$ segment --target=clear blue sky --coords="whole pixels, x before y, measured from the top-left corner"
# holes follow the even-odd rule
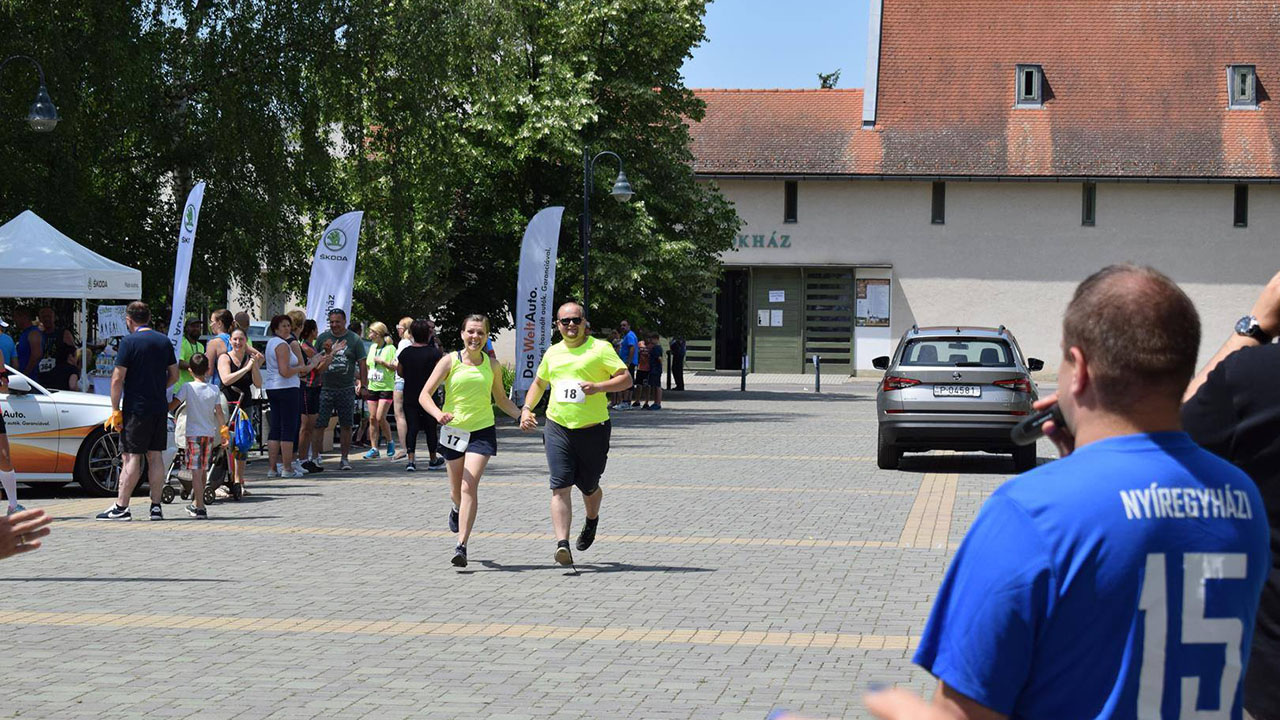
[[[841,69],[839,88],[861,88],[864,84],[864,74],[869,0],[712,0],[705,18],[708,40],[693,50],[693,57],[686,62],[682,70],[687,86],[693,88],[817,88],[817,74]]]

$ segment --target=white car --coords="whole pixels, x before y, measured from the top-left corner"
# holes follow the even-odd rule
[[[18,481],[26,484],[78,482],[89,493],[100,496],[114,496],[117,490],[122,463],[118,433],[108,432],[102,426],[111,413],[110,397],[73,391],[48,390],[13,368],[5,366],[8,372],[9,392],[0,394],[0,403]],[[169,420],[169,448],[164,455],[165,468],[169,466],[175,453],[173,420]]]

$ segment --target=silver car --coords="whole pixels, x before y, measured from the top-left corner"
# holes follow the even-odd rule
[[[883,469],[897,468],[903,452],[923,452],[936,449],[981,451],[1012,454],[1016,472],[1023,472],[1036,466],[1036,446],[1015,446],[1010,438],[1011,427],[1030,413],[1038,391],[1030,373],[1044,368],[1041,360],[1024,356],[1013,335],[1005,328],[952,327],[913,327],[904,334],[892,358],[884,356],[873,359],[873,366],[886,371],[877,393],[878,437],[878,466]]]

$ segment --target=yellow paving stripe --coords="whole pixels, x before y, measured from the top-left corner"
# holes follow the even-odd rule
[[[163,523],[141,522],[106,522],[84,519],[68,519],[57,523],[57,529],[99,529],[111,531],[123,531],[221,533],[228,532],[273,535],[299,535],[333,537],[408,538],[420,539],[453,538],[457,534],[444,530],[369,528],[281,526],[187,520],[167,521]],[[826,540],[813,538],[779,538],[651,535],[645,534],[628,534],[624,535],[599,535],[599,542],[650,544],[695,544],[699,545],[821,548],[896,548],[899,544],[889,541],[840,540]],[[488,539],[553,541],[555,536],[549,534],[526,532],[474,532],[471,537]]]
[[[948,543],[959,474],[926,474],[922,480],[913,505],[902,531],[897,545],[906,548],[922,548],[945,549]]]
[[[636,490],[657,491],[757,492],[774,494],[809,493],[887,496],[908,496],[917,494],[912,490],[895,490],[879,488],[793,487],[725,485],[665,484],[655,483],[612,483],[605,485],[606,490],[632,491]],[[344,478],[328,481],[311,477],[314,482],[332,482],[336,485],[418,486],[429,487],[444,487],[446,476],[440,474],[435,477],[419,479],[371,478]],[[509,481],[482,479],[481,487],[508,487],[547,490],[547,480]],[[250,480],[251,488],[254,481]]]
[[[275,618],[183,615],[10,611],[0,613],[0,625],[23,626],[61,626],[103,628],[185,629],[197,627],[206,632],[282,633],[331,635],[344,634],[400,637],[423,636],[540,639],[559,639],[587,642],[593,641],[656,644],[720,645],[767,647],[857,649],[914,649],[918,638],[904,635],[757,631],[722,631],[702,629],[678,629],[668,630],[632,627],[574,627],[527,624],[488,623],[445,623],[441,622],[296,618]]]

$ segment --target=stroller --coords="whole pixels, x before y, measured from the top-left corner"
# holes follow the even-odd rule
[[[182,404],[175,412],[175,441],[177,445],[177,452],[169,468],[161,497],[162,503],[171,504],[178,495],[184,500],[190,498],[193,490],[192,471],[186,467],[186,433],[186,405]],[[215,502],[217,488],[226,485],[235,501],[241,498],[241,486],[231,482],[231,469],[232,455],[220,442],[216,441],[211,451],[204,492],[204,500],[207,505]],[[227,408],[225,399],[221,401],[224,410],[231,410],[226,416],[233,419],[233,425],[248,421],[247,415],[240,408],[243,396]],[[238,438],[233,436],[231,443],[235,444]]]

